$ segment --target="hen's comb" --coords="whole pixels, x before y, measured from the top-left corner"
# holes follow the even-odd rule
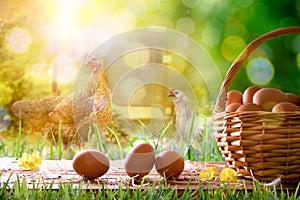
[[[168,96],[170,97],[174,97],[175,96],[174,91],[177,89],[173,89],[171,90],[170,91],[170,92]]]

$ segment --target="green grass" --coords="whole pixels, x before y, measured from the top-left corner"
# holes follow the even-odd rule
[[[54,183],[48,185],[41,183],[35,183],[30,185],[31,189],[29,189],[25,179],[18,177],[13,186],[8,185],[9,180],[0,183],[0,199],[39,199],[43,198],[48,199],[108,199],[166,199],[269,199],[300,199],[298,196],[299,184],[296,191],[292,193],[282,189],[279,191],[274,188],[262,188],[258,183],[254,183],[254,189],[250,191],[246,190],[231,189],[228,185],[222,185],[217,189],[203,188],[200,181],[198,190],[191,190],[188,185],[183,193],[179,197],[177,188],[172,188],[165,183],[160,185],[149,185],[146,189],[138,188],[132,191],[127,184],[125,187],[121,184],[117,190],[110,189],[103,185],[99,186],[98,190],[92,190],[88,187],[83,189],[83,181],[76,187],[72,184],[72,180],[67,184],[60,183],[58,189],[54,187]],[[20,125],[19,130],[15,133],[16,137],[9,141],[5,141],[0,138],[0,157],[6,156],[18,158],[25,152],[29,152],[36,149],[41,152],[43,159],[71,159],[80,149],[71,143],[66,147],[63,146],[61,137],[53,144],[43,138],[35,142],[31,141],[29,135],[25,134]],[[223,161],[217,146],[210,133],[210,129],[206,128],[203,133],[203,139],[204,143],[186,144],[180,139],[176,150],[183,156],[185,160],[204,161]],[[130,150],[138,139],[154,146],[156,155],[162,151],[165,144],[174,142],[167,137],[167,132],[173,122],[169,122],[166,126],[158,135],[154,140],[145,136],[143,130],[129,140],[127,146],[123,147],[118,141],[115,148],[119,151],[118,156],[105,147],[101,138],[101,131],[96,128],[96,145],[99,151],[106,153],[111,160],[116,159],[124,159],[126,151]],[[92,142],[91,136],[89,131],[88,140],[85,146],[80,148],[90,148]],[[0,173],[0,181],[1,179],[1,171]]]
[[[186,186],[184,191],[179,195],[179,191],[176,187],[172,188],[168,185],[161,184],[157,186],[153,184],[145,188],[139,187],[133,190],[127,184],[124,188],[123,184],[119,184],[119,189],[112,189],[108,188],[104,185],[99,185],[99,189],[91,189],[90,184],[84,186],[83,182],[79,182],[78,186],[74,187],[71,179],[69,184],[64,183],[60,183],[57,188],[54,187],[54,183],[47,185],[43,183],[34,183],[30,185],[31,189],[28,189],[28,185],[24,178],[17,177],[17,179],[11,188],[6,181],[0,189],[0,199],[40,199],[44,198],[48,200],[57,199],[64,199],[68,200],[75,199],[106,199],[110,200],[121,199],[137,199],[135,200],[145,199],[149,200],[156,199],[204,199],[202,200],[213,199],[217,200],[222,199],[224,200],[229,199],[270,200],[283,200],[287,199],[294,200],[300,199],[298,192],[300,185],[300,183],[294,193],[290,193],[282,189],[279,191],[274,188],[263,188],[256,182],[254,182],[254,190],[250,191],[244,190],[238,190],[236,186],[233,190],[226,184],[222,185],[217,189],[214,190],[210,189],[204,189],[199,181],[198,190],[193,190],[189,189],[189,185]]]
[[[75,154],[81,149],[86,149],[93,148],[105,153],[111,160],[124,159],[128,151],[134,146],[135,142],[140,141],[151,144],[154,148],[157,155],[162,151],[169,148],[175,149],[177,151],[183,156],[185,160],[200,161],[222,161],[222,157],[219,151],[215,141],[211,136],[209,128],[205,128],[203,132],[203,142],[197,141],[192,144],[189,141],[192,140],[191,135],[192,131],[189,132],[188,142],[184,142],[180,136],[176,139],[168,137],[169,132],[168,132],[173,122],[171,121],[153,138],[147,136],[144,130],[145,125],[141,122],[141,130],[129,139],[127,146],[122,146],[119,139],[112,129],[110,131],[114,136],[116,140],[115,148],[111,149],[107,148],[103,140],[103,135],[96,125],[92,127],[95,131],[95,136],[91,136],[91,131],[88,132],[88,140],[84,146],[78,147],[71,142],[67,147],[63,145],[61,134],[62,127],[61,123],[58,128],[58,138],[56,141],[53,135],[51,142],[42,137],[37,140],[32,141],[30,136],[35,133],[28,133],[21,128],[21,120],[18,130],[12,130],[6,135],[15,136],[5,140],[0,140],[0,156],[16,157],[17,158],[21,157],[23,152],[29,152],[36,149],[41,152],[43,159],[55,160],[68,159],[72,159]]]

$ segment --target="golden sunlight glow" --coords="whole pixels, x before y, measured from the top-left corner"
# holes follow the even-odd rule
[[[117,13],[116,14],[114,18],[115,20],[113,22],[113,27],[112,25],[113,30],[120,31],[127,31],[136,27],[137,20],[135,15],[133,13],[126,9],[124,9]]]
[[[14,28],[8,32],[6,36],[6,45],[8,49],[12,52],[17,54],[25,52],[29,47],[31,43],[31,36],[29,32],[24,29],[20,28]]]
[[[31,78],[29,79],[36,81],[34,80],[44,81],[49,78],[49,74],[45,73],[48,71],[48,67],[49,65],[45,62],[41,61],[41,62],[36,63],[31,66],[30,70],[27,70],[26,75],[27,76]]]
[[[55,81],[59,83],[66,84],[70,82],[75,78],[76,72],[76,66],[73,59],[65,55],[58,55],[58,56],[54,58],[50,64],[51,70],[50,68],[50,73]]]
[[[58,34],[59,37],[71,32],[74,26],[74,22],[73,17],[74,7],[77,2],[76,0],[63,0],[61,1],[60,10],[56,18],[54,25],[55,32]]]

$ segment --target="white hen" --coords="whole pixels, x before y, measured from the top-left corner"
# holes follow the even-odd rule
[[[183,140],[187,141],[192,142],[195,140],[202,140],[203,128],[203,121],[199,115],[191,108],[190,103],[188,97],[181,91],[176,89],[170,91],[169,97],[172,97],[175,107],[175,111],[176,115],[175,120],[175,126],[177,134],[183,135],[182,136]]]

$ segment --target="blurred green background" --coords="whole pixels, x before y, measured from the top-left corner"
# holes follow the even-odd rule
[[[230,65],[246,45],[255,38],[267,32],[280,27],[293,26],[299,26],[300,8],[300,0],[159,0],[123,0],[115,1],[93,0],[55,0],[51,1],[41,0],[0,0],[0,103],[2,120],[0,124],[0,129],[5,129],[7,120],[6,112],[13,122],[17,121],[10,115],[10,109],[14,101],[22,100],[29,100],[58,95],[64,95],[72,92],[76,74],[87,54],[97,45],[116,34],[142,27],[165,27],[169,29],[173,29],[188,35],[202,45],[215,62],[224,78]],[[268,87],[274,87],[300,95],[299,71],[300,67],[300,35],[295,35],[281,37],[262,45],[247,61],[234,80],[232,88],[242,91],[250,85],[260,85]],[[208,94],[197,87],[198,81],[194,82],[196,92],[202,103],[201,97],[205,99]]]

